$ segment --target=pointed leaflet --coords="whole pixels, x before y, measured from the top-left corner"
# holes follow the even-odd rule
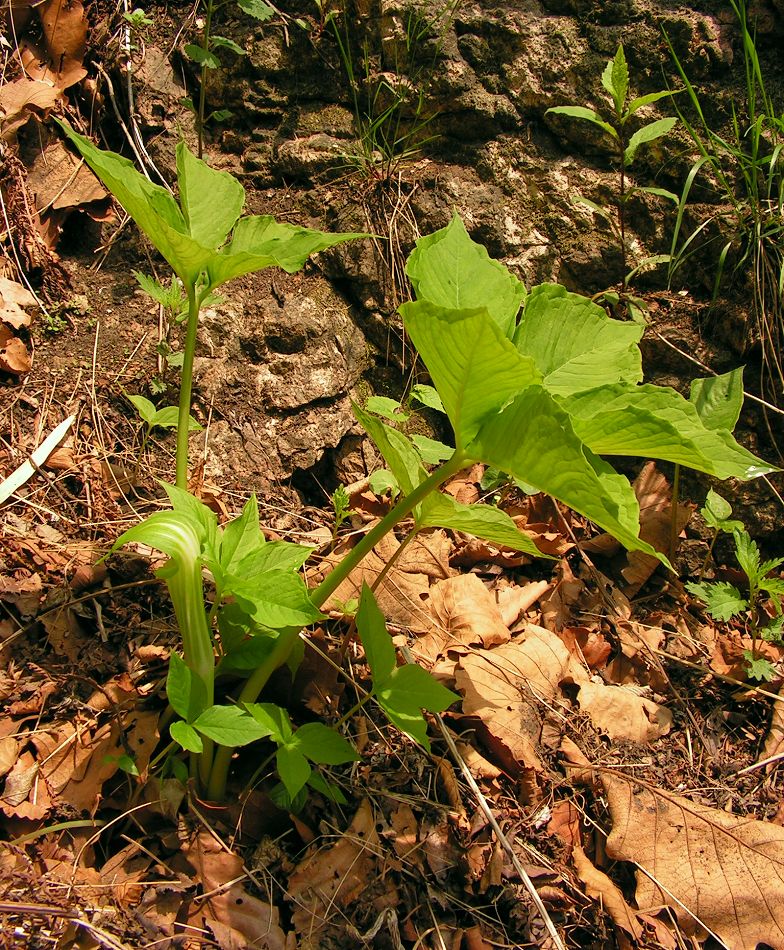
[[[640,549],[660,558],[651,546],[639,539],[639,507],[633,491],[627,480],[616,473],[583,444],[573,430],[571,419],[554,398],[540,386],[531,386],[520,394],[501,412],[488,419],[466,451],[471,458],[484,461],[555,497],[608,531],[630,550]]]
[[[336,245],[366,235],[347,233],[328,233],[279,222],[269,215],[242,217],[235,227],[231,242],[210,258],[208,268],[210,286],[214,287],[234,277],[271,266],[278,266],[290,273],[299,270],[310,255]]]
[[[733,432],[742,408],[744,398],[743,383],[743,367],[739,367],[728,373],[713,377],[695,379],[691,382],[689,400],[695,407],[703,425],[710,429],[724,429]]]
[[[629,72],[622,44],[620,44],[613,60],[609,61],[601,76],[602,85],[612,96],[616,113],[620,119],[623,114],[623,108],[628,90]]]
[[[581,440],[596,454],[627,455],[666,460],[684,465],[722,479],[732,477],[748,479],[778,470],[757,458],[737,443],[729,431],[708,429],[702,423],[695,407],[674,390],[647,384],[635,387],[620,384],[613,386],[603,386],[560,401],[571,417],[574,430]]]
[[[579,106],[560,106],[549,108],[545,114],[558,114],[573,118],[583,119],[589,121],[602,129],[615,139],[618,139],[618,134],[612,125],[602,119],[595,111],[585,107]]]
[[[624,152],[623,161],[626,166],[630,165],[633,161],[637,151],[640,145],[653,141],[666,135],[674,126],[678,120],[673,117],[669,117],[654,121],[644,126],[632,135]]]
[[[232,748],[245,745],[270,735],[270,729],[260,723],[245,710],[237,706],[219,706],[215,705],[205,710],[192,724],[198,732],[220,745]]]
[[[488,505],[462,505],[448,495],[435,492],[429,495],[414,510],[413,515],[418,528],[439,527],[462,531],[495,543],[504,545],[534,556],[541,556],[533,541],[518,529],[510,517],[498,509]],[[405,435],[369,415],[355,405],[354,412],[379,449],[402,491],[405,496],[425,480],[427,474],[420,461],[418,454]]]
[[[514,335],[513,342],[520,352],[532,358],[543,377],[543,386],[553,394],[567,395],[607,383],[623,382],[636,383],[642,380],[641,354],[638,345],[644,331],[643,327],[631,322],[623,322],[609,318],[603,309],[587,298],[567,291],[559,285],[541,285],[531,289],[520,323]]]
[[[462,451],[475,435],[484,417],[499,410],[511,396],[542,378],[531,357],[519,353],[486,310],[448,310],[423,301],[403,304],[400,309],[408,333],[428,369],[455,432],[457,451]]]
[[[190,152],[183,141],[177,144],[176,160],[181,209],[191,237],[204,247],[214,250],[223,244],[239,218],[245,202],[245,191],[240,182],[228,173],[213,169]]]
[[[394,648],[382,614],[368,586],[364,583],[356,619],[357,627],[373,677],[373,694],[393,724],[429,751],[430,747],[427,735],[427,724],[421,712],[423,708],[433,712],[441,712],[460,698],[444,687],[422,668],[413,664],[397,667]]]
[[[407,262],[406,272],[413,284],[417,298],[446,309],[464,310],[485,307],[506,336],[511,336],[517,314],[525,295],[525,286],[500,263],[490,258],[486,249],[470,238],[460,217],[456,214],[447,227],[419,239]]]
[[[211,249],[202,246],[189,235],[187,224],[176,201],[166,189],[153,184],[137,171],[132,162],[114,153],[98,149],[85,137],[73,131],[67,124],[54,119],[77,148],[89,166],[147,236],[184,283],[191,285],[195,283],[213,253]]]

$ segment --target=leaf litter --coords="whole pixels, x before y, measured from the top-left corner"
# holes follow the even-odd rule
[[[46,463],[55,480],[42,482],[39,466],[17,490],[28,503],[3,513],[0,588],[2,653],[0,751],[0,913],[22,945],[67,945],[85,935],[101,946],[323,947],[423,945],[435,927],[441,946],[479,950],[502,943],[550,946],[515,865],[437,737],[430,756],[407,740],[370,707],[348,723],[362,760],[330,775],[342,795],[336,802],[317,792],[296,815],[276,806],[271,775],[264,773],[225,807],[190,800],[180,781],[152,774],[166,715],[163,688],[170,643],[169,607],[141,559],[124,559],[92,572],[125,498],[89,442],[98,436],[85,429]],[[582,519],[545,498],[511,492],[500,505],[556,564],[547,576],[520,553],[441,529],[384,541],[332,597],[330,619],[314,631],[301,677],[274,683],[292,710],[337,716],[360,697],[366,660],[345,619],[365,583],[373,586],[398,643],[462,698],[441,721],[567,946],[696,947],[709,937],[731,948],[783,947],[784,821],[775,769],[782,745],[781,698],[746,682],[742,654],[751,644],[740,629],[698,621],[680,587],[657,580],[655,559],[623,552],[609,536],[590,536]],[[14,13],[37,23],[37,39],[22,43],[23,76],[0,87],[1,137],[11,143],[27,122],[39,123],[84,76],[86,18],[79,1],[47,0]],[[67,214],[78,207],[100,220],[110,212],[106,196],[54,139],[26,170],[38,238],[52,247]],[[5,279],[1,286],[0,368],[20,376],[30,369],[24,332],[36,301],[23,287]],[[663,551],[671,528],[671,492],[662,474],[649,462],[635,482],[644,540]],[[41,520],[41,500],[64,521],[80,492],[88,492],[97,520],[112,527],[75,538]],[[387,508],[364,484],[350,495],[359,530],[366,532]],[[456,477],[446,490],[466,504],[481,497],[481,465]],[[347,538],[332,552],[329,532],[310,530],[325,573]],[[249,780],[260,763],[242,756],[237,775]],[[692,509],[678,505],[677,532],[685,530]],[[346,657],[353,675],[345,679],[335,670]],[[767,657],[781,662],[780,649],[764,643]],[[651,583],[656,599],[633,601]],[[4,474],[13,468],[3,445]]]

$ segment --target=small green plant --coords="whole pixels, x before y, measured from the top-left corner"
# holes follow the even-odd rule
[[[143,425],[143,431],[134,471],[134,482],[137,478],[146,446],[155,428],[176,429],[178,425],[179,415],[179,408],[175,406],[168,406],[157,409],[153,403],[145,397],[140,395],[126,395],[134,407]],[[202,427],[190,414],[187,421],[189,431],[200,431]]]
[[[121,157],[97,150],[89,141],[62,126],[87,161],[159,249],[183,283],[189,307],[178,422],[177,484],[165,486],[172,506],[123,533],[114,547],[139,540],[169,557],[157,574],[167,583],[182,639],[182,656],[172,655],[166,689],[176,720],[169,725],[173,749],[189,753],[189,774],[202,794],[224,799],[234,749],[258,740],[271,740],[287,799],[296,799],[306,786],[326,788],[326,778],[311,766],[348,761],[355,756],[339,736],[315,748],[323,732],[293,727],[286,711],[258,699],[277,668],[298,663],[302,650],[301,629],[324,619],[321,612],[339,586],[388,533],[405,519],[412,521],[410,536],[431,526],[459,530],[539,557],[537,547],[504,512],[489,505],[463,506],[438,488],[474,461],[494,465],[563,501],[614,534],[625,545],[665,559],[639,537],[639,506],[628,480],[614,471],[600,454],[648,455],[690,465],[718,477],[750,478],[773,470],[736,443],[728,431],[705,429],[694,407],[673,390],[641,385],[640,326],[611,320],[599,306],[554,284],[527,291],[517,279],[469,238],[460,219],[417,243],[407,266],[418,299],[401,307],[407,331],[417,348],[455,435],[449,457],[431,471],[407,435],[356,405],[355,415],[377,445],[400,490],[395,503],[314,589],[308,590],[300,570],[312,549],[263,537],[255,496],[250,498],[239,517],[220,527],[213,512],[187,491],[187,422],[199,305],[210,291],[234,276],[272,265],[295,271],[311,253],[357,235],[329,235],[277,223],[267,217],[240,218],[243,188],[228,175],[213,170],[178,146],[179,205],[166,190],[151,184]],[[355,622],[371,669],[371,695],[401,730],[428,747],[424,709],[440,713],[457,698],[418,667],[397,667],[392,643],[370,591],[364,588]],[[229,696],[215,688],[218,682],[239,683]],[[204,568],[213,580],[205,588]]]
[[[124,20],[135,30],[142,30],[147,27],[152,26],[154,22],[153,18],[148,17],[143,9],[136,8],[132,11],[127,11],[122,14]]]
[[[196,153],[200,159],[203,155],[204,129],[210,121],[222,122],[233,114],[227,109],[214,110],[208,114],[206,108],[210,72],[221,68],[220,50],[227,50],[239,56],[246,55],[245,49],[226,37],[213,33],[213,21],[216,13],[230,4],[233,0],[199,0],[204,15],[201,21],[201,31],[197,42],[186,44],[185,54],[200,67],[200,82],[198,103],[194,105],[193,101],[187,98],[183,100],[186,106],[194,113],[198,144]],[[275,9],[263,0],[236,0],[237,7],[258,21],[264,22],[273,16]]]
[[[333,543],[336,541],[338,533],[343,523],[349,519],[354,512],[350,505],[350,498],[344,486],[341,485],[336,488],[331,497],[334,516],[332,532],[332,539]]]
[[[675,117],[662,118],[646,123],[632,132],[632,120],[642,108],[674,94],[668,89],[636,97],[630,95],[629,72],[623,46],[619,45],[615,58],[607,63],[601,77],[602,85],[609,95],[610,108],[605,119],[598,111],[586,106],[561,106],[548,109],[546,114],[556,114],[587,121],[602,130],[609,141],[619,174],[618,192],[614,217],[604,208],[584,198],[579,200],[609,222],[618,237],[622,263],[622,292],[625,293],[631,277],[642,268],[669,261],[669,256],[658,255],[642,262],[629,273],[627,266],[626,212],[629,201],[635,194],[646,193],[678,203],[677,196],[663,188],[629,185],[628,172],[641,146],[656,141],[669,133],[677,122]],[[632,315],[639,315],[639,302],[632,301]]]
[[[763,561],[756,543],[742,525],[731,529],[735,544],[737,560],[747,579],[748,592],[745,596],[736,586],[728,582],[693,582],[686,585],[688,591],[705,603],[708,613],[716,620],[725,622],[734,618],[747,617],[747,628],[752,638],[752,649],[743,651],[749,677],[758,680],[770,680],[776,677],[776,669],[768,659],[759,655],[760,641],[780,642],[784,631],[784,619],[781,600],[784,595],[784,578],[767,576],[784,563],[784,558]],[[729,523],[723,518],[716,518],[717,530],[725,530]],[[765,610],[765,603],[771,606],[773,614],[772,619]],[[718,505],[720,514],[727,510],[724,506]],[[719,496],[715,496],[711,501],[714,507]]]
[[[714,302],[726,278],[749,288],[753,305],[748,344],[760,342],[763,360],[763,394],[778,405],[784,385],[784,163],[784,119],[780,106],[773,103],[764,79],[744,0],[729,0],[741,30],[746,99],[738,109],[733,102],[730,133],[722,134],[712,127],[705,114],[696,88],[689,80],[666,33],[670,51],[689,98],[693,119],[681,112],[681,120],[699,154],[688,175],[680,197],[671,250],[670,279],[697,250],[711,244],[717,244],[713,294]],[[694,187],[701,183],[721,199],[715,211],[684,237],[684,217]]]
[[[742,522],[732,518],[732,506],[720,495],[712,489],[709,489],[704,506],[700,509],[700,513],[709,528],[713,529],[713,535],[699,574],[698,582],[702,581],[709,562],[712,556],[715,545],[720,533],[731,533],[736,530],[743,530],[744,526]]]
[[[440,10],[430,16],[411,7],[402,28],[401,42],[394,45],[395,61],[385,70],[382,65],[383,55],[374,53],[369,38],[363,42],[357,65],[346,16],[342,24],[334,11],[325,17],[325,26],[329,24],[336,39],[340,58],[352,98],[357,142],[356,150],[346,154],[346,163],[370,177],[385,181],[390,180],[400,164],[413,158],[432,137],[427,131],[435,115],[427,110],[427,99],[447,30],[452,22],[459,0],[448,0]]]

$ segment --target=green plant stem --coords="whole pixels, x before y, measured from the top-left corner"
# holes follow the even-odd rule
[[[669,538],[669,558],[672,563],[676,553],[678,536],[678,510],[679,494],[680,472],[680,465],[675,462],[671,499],[670,537]]]
[[[437,469],[424,481],[405,497],[370,531],[358,543],[311,594],[311,599],[316,607],[321,608],[331,595],[385,535],[390,531],[433,491],[464,467],[469,461],[462,453],[456,452],[454,456]],[[238,697],[238,704],[255,702],[274,671],[286,662],[300,633],[300,627],[290,627],[279,631],[273,650],[264,662],[250,676]],[[224,799],[233,748],[221,746],[216,749],[207,789],[208,797],[215,802]]]
[[[197,140],[197,153],[199,158],[203,158],[203,134],[205,121],[207,79],[209,69],[205,61],[202,65],[200,81],[199,102],[196,118]],[[214,8],[213,0],[205,0],[205,23],[202,38],[202,48],[205,52],[209,52],[211,36],[211,25]]]
[[[701,566],[697,581],[699,583],[701,583],[706,572],[708,563],[712,555],[719,533],[719,529],[715,528],[714,533],[704,560]]]
[[[189,422],[191,403],[193,375],[193,367],[196,345],[201,298],[194,285],[186,285],[188,312],[186,336],[181,377],[181,383],[178,412],[176,459],[176,486],[184,490],[188,491],[188,456]]]

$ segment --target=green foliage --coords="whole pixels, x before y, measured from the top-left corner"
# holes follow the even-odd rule
[[[198,144],[198,158],[202,157],[205,126],[211,121],[222,122],[231,116],[231,112],[225,109],[215,110],[207,114],[206,107],[210,72],[221,68],[220,51],[227,51],[239,56],[246,55],[245,49],[233,41],[213,32],[213,19],[217,10],[228,5],[228,0],[221,2],[217,0],[199,0],[204,14],[202,30],[197,42],[186,44],[184,50],[187,56],[200,67],[200,89],[198,103],[195,107],[190,98],[183,101],[194,113]],[[262,0],[237,0],[237,6],[247,14],[259,21],[263,22],[271,18],[275,12],[275,8]]]
[[[716,530],[731,530],[735,544],[737,560],[747,579],[748,593],[744,595],[738,588],[727,582],[693,582],[686,585],[687,590],[705,603],[707,611],[714,619],[724,622],[748,614],[750,631],[754,642],[753,650],[744,652],[749,678],[771,680],[775,674],[775,670],[767,659],[758,655],[755,644],[760,640],[780,641],[782,634],[782,599],[784,595],[784,578],[768,576],[784,563],[784,558],[762,560],[758,546],[742,525],[735,527],[739,522],[727,520],[732,508],[720,497],[713,493],[702,512],[716,524]],[[764,610],[763,602],[769,603],[775,613],[772,621]]]
[[[430,746],[427,736],[427,725],[421,709],[440,713],[461,698],[444,687],[419,666],[412,664],[397,666],[394,647],[382,614],[367,585],[363,585],[356,621],[357,628],[373,678],[373,687],[371,693],[393,723],[403,732],[429,750]]]
[[[678,203],[678,197],[663,188],[628,186],[627,171],[633,163],[641,146],[654,142],[668,134],[677,122],[677,118],[669,117],[654,120],[639,126],[632,132],[633,120],[641,109],[672,95],[671,91],[663,90],[636,97],[630,95],[629,72],[623,46],[619,45],[615,57],[607,63],[601,77],[601,82],[609,97],[610,108],[604,116],[588,106],[559,106],[548,109],[546,114],[559,115],[588,122],[600,129],[606,139],[619,171],[619,181],[615,220],[608,210],[581,198],[583,203],[602,216],[614,227],[617,219],[617,230],[622,258],[622,289],[624,293],[631,278],[640,268],[669,261],[669,255],[658,255],[639,264],[632,272],[627,271],[626,210],[629,201],[635,194],[644,193]],[[632,315],[639,315],[641,301],[632,302]]]
[[[772,101],[758,57],[754,32],[749,25],[745,0],[729,0],[741,30],[746,99],[734,104],[730,130],[715,129],[704,112],[699,91],[687,76],[666,33],[665,38],[688,97],[689,109],[680,112],[681,121],[698,153],[680,195],[671,249],[670,278],[696,253],[711,246],[715,248],[714,300],[726,280],[750,289],[753,315],[748,335],[748,344],[760,342],[762,348],[765,394],[777,404],[784,385],[784,367],[780,358],[784,348],[784,123],[781,104]],[[684,227],[686,210],[695,187],[707,188],[711,196],[707,204],[712,209],[689,234]]]
[[[343,485],[337,487],[331,497],[334,515],[333,530],[333,541],[335,540],[342,524],[349,518],[353,512],[350,506],[350,500],[345,488]]]

